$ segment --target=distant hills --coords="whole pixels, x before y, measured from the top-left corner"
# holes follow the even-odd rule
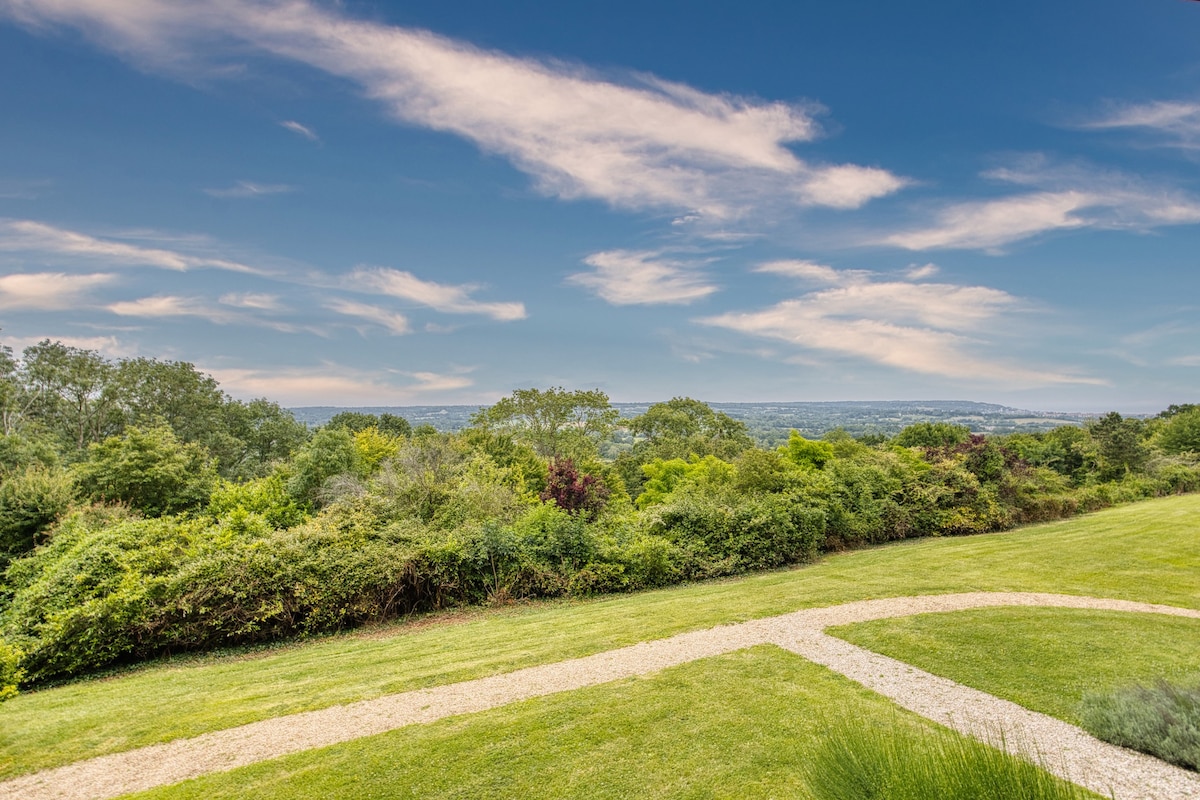
[[[868,401],[749,403],[709,403],[711,407],[745,423],[754,437],[764,444],[783,442],[792,428],[809,437],[818,437],[839,427],[856,436],[872,434],[893,435],[914,422],[938,421],[964,425],[979,433],[1001,433],[1042,431],[1063,425],[1080,425],[1093,414],[1034,411],[981,402],[932,400],[928,401]],[[441,431],[456,431],[470,424],[470,417],[481,407],[472,405],[442,406],[387,406],[353,407],[316,406],[291,408],[297,419],[312,427],[324,424],[336,413],[347,410],[374,414],[389,413],[403,416],[414,426],[428,424]],[[645,412],[652,402],[639,403],[612,403],[624,417],[632,417]]]

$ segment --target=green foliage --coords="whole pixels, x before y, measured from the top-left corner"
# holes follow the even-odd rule
[[[1174,413],[1167,420],[1158,433],[1157,442],[1164,452],[1171,454],[1192,453],[1200,453],[1200,406]]]
[[[715,491],[732,482],[735,472],[731,465],[709,454],[702,458],[693,455],[688,461],[678,458],[665,461],[659,459],[643,465],[642,470],[646,478],[642,493],[636,500],[637,507],[641,509],[664,502],[673,491],[684,485],[696,485]]]
[[[61,461],[53,441],[47,436],[38,434],[29,430],[31,426],[27,426],[25,431],[0,436],[0,476],[18,473],[30,467],[39,466],[45,468],[58,467]]]
[[[898,723],[888,728],[871,727],[854,720],[828,725],[807,766],[808,782],[819,800],[1047,800],[1083,800],[1094,795],[1073,784],[1058,779],[1040,767],[969,738],[942,732],[926,733]]]
[[[946,448],[961,444],[967,441],[971,435],[969,427],[943,422],[921,422],[907,426],[891,440],[893,445],[904,447]]]
[[[811,469],[822,469],[825,465],[834,455],[834,447],[830,442],[808,440],[794,430],[790,433],[787,444],[779,449],[795,464],[801,467]]]
[[[344,411],[336,414],[328,421],[324,427],[331,428],[340,428],[348,430],[352,433],[358,433],[369,428],[375,428],[380,432],[392,437],[407,437],[412,435],[412,429],[410,423],[403,417],[386,412],[380,415],[350,411]]]
[[[1099,479],[1104,480],[1117,479],[1140,470],[1150,458],[1150,450],[1143,440],[1145,425],[1140,419],[1124,418],[1117,412],[1110,412],[1088,426],[1087,431],[1096,446],[1099,462]]]
[[[126,503],[150,516],[159,516],[196,508],[208,500],[216,479],[216,472],[211,459],[203,448],[195,444],[180,442],[169,427],[158,426],[150,428],[129,427],[124,435],[111,437],[89,447],[88,459],[76,467],[75,474],[82,491],[95,500]]]
[[[543,458],[569,457],[578,462],[586,461],[597,452],[597,443],[609,435],[619,415],[611,406],[607,395],[598,389],[567,391],[558,387],[545,390],[532,389],[518,389],[492,406],[481,410],[472,418],[473,424],[485,430],[497,430],[511,433],[514,438],[530,445]]]
[[[223,410],[224,424],[227,435],[219,456],[219,469],[224,477],[240,480],[265,476],[277,465],[289,459],[309,438],[308,429],[291,414],[276,403],[265,399],[256,399],[248,402],[234,401],[227,402]]]
[[[19,555],[33,549],[41,535],[69,509],[75,498],[76,490],[74,482],[66,471],[31,465],[23,471],[0,479],[0,565],[5,558]]]
[[[1105,693],[1090,693],[1084,696],[1079,712],[1083,727],[1098,738],[1116,745],[1141,751],[1188,769],[1200,771],[1200,676],[1193,676],[1190,680],[1176,681],[1159,680],[1151,686],[1136,685]]]
[[[120,418],[113,394],[108,385],[113,371],[113,366],[96,352],[44,340],[23,352],[22,381],[29,399],[28,411],[41,420],[69,447],[81,452],[90,443],[98,441],[119,428]]]
[[[287,484],[288,492],[302,504],[318,504],[320,490],[328,479],[339,475],[356,473],[358,466],[354,436],[347,430],[340,428],[322,428],[298,451],[291,464],[291,474]]]
[[[17,695],[19,686],[23,679],[25,673],[21,666],[23,651],[0,638],[0,703]]]
[[[308,518],[304,511],[288,493],[281,476],[275,475],[241,483],[235,483],[224,480],[218,481],[209,499],[208,512],[211,517],[218,521],[236,512],[259,514],[272,528],[279,529],[297,526]]]
[[[630,420],[627,425],[631,432],[645,439],[642,450],[647,458],[686,458],[692,455],[703,456],[712,454],[727,461],[753,445],[745,424],[721,412],[716,412],[705,403],[689,398],[676,397],[669,401],[651,405],[647,412]]]

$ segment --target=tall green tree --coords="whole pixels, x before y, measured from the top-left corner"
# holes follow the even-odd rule
[[[745,424],[721,412],[715,411],[705,403],[688,397],[676,397],[669,401],[654,404],[643,414],[629,421],[628,428],[634,434],[644,438],[646,444],[642,448],[650,458],[686,458],[691,455],[713,455],[728,461],[753,445]]]
[[[1118,412],[1111,412],[1087,425],[1087,430],[1096,446],[1099,459],[1100,477],[1104,480],[1119,478],[1128,473],[1139,471],[1149,459],[1150,452],[1144,440],[1145,425],[1141,420],[1134,418],[1123,418]]]
[[[25,388],[34,398],[30,405],[31,411],[41,419],[45,425],[78,451],[120,430],[121,421],[112,386],[113,366],[97,352],[44,340],[25,349],[23,354],[22,377]]]
[[[481,410],[472,417],[472,423],[486,430],[508,431],[516,440],[530,444],[540,456],[553,459],[569,457],[577,461],[585,461],[596,456],[598,442],[609,436],[620,413],[612,408],[607,394],[598,389],[568,391],[558,387],[545,390],[533,389],[518,389],[492,406]]]
[[[296,420],[292,413],[270,400],[259,398],[247,402],[229,401],[223,407],[224,427],[229,438],[225,446],[217,452],[221,475],[238,480],[266,476],[276,464],[289,459],[309,439],[310,433],[304,424]]]

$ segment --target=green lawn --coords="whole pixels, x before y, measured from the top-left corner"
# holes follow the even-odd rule
[[[89,681],[20,696],[0,706],[0,777],[293,712],[508,671],[525,666],[571,658],[690,630],[857,599],[977,590],[1008,591],[1050,591],[1151,601],[1200,608],[1200,539],[1196,532],[1200,496],[1182,496],[1130,505],[1076,519],[992,535],[925,540],[830,556],[818,564],[746,578],[576,603],[551,603],[476,613],[457,624],[401,626],[323,639],[252,657],[215,657],[152,667],[108,680]]]
[[[1074,724],[1079,724],[1078,705],[1086,691],[1102,692],[1135,682],[1152,683],[1157,677],[1176,678],[1200,672],[1200,619],[1171,618],[1160,615],[1049,608],[1001,608],[929,614],[829,628],[830,633],[860,646]]]
[[[897,725],[933,731],[933,724],[899,711],[886,700],[821,667],[773,647],[764,646],[673,668],[649,677],[626,680],[397,731],[255,765],[132,796],[144,800],[214,800],[253,797],[260,800],[304,798],[566,798],[812,798],[804,778],[809,757],[829,725],[846,718],[886,729]]]

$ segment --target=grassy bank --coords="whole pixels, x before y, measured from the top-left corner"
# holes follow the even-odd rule
[[[1200,608],[1200,545],[1194,521],[1200,511],[1200,496],[1180,496],[1115,508],[1089,516],[997,534],[916,541],[828,556],[815,565],[738,579],[575,603],[551,603],[473,613],[448,624],[392,627],[323,639],[249,657],[216,656],[154,666],[109,679],[87,681],[19,696],[0,707],[0,775],[6,777],[85,758],[303,710],[509,671],[520,667],[566,659],[688,630],[865,598],[966,591],[1049,591],[1131,599]]]

